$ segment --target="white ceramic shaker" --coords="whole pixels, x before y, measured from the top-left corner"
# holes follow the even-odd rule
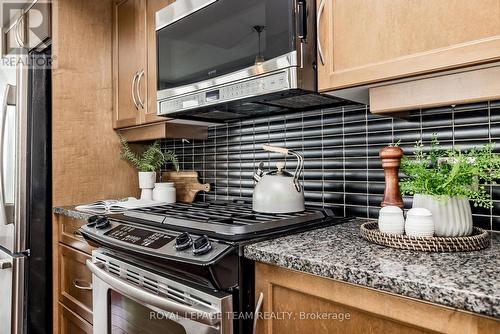
[[[163,202],[170,204],[175,203],[176,201],[176,190],[173,182],[166,182],[164,183],[156,183],[153,192],[153,199],[154,201]]]
[[[396,206],[386,206],[380,209],[378,221],[379,230],[383,233],[392,234],[404,234],[404,217],[403,210]]]
[[[432,237],[434,234],[434,222],[432,214],[428,209],[422,208],[412,208],[407,212],[407,216],[405,226],[405,231],[408,236],[425,237]]]

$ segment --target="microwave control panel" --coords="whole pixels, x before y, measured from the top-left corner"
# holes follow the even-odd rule
[[[282,72],[254,79],[251,79],[233,84],[230,84],[222,87],[188,95],[182,97],[165,100],[160,102],[160,114],[163,115],[189,109],[202,107],[231,101],[280,91],[290,89],[290,86],[287,72]]]

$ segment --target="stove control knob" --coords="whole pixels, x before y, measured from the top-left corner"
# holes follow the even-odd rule
[[[179,235],[175,240],[175,248],[178,252],[179,251],[185,250],[189,248],[193,245],[193,241],[190,235],[186,232]]]
[[[98,229],[105,229],[109,227],[110,225],[110,223],[107,217],[103,216],[96,220],[95,228]]]
[[[207,236],[202,236],[193,241],[193,251],[194,255],[202,255],[207,253],[211,251],[212,250],[212,246]]]

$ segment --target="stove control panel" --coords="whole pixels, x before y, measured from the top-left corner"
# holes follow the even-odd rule
[[[132,226],[122,225],[116,227],[104,234],[114,239],[148,248],[157,249],[161,248],[174,239],[174,238],[165,234],[137,228]]]
[[[146,253],[175,260],[199,263],[208,263],[214,260],[220,255],[230,250],[233,246],[210,239],[206,236],[194,235],[187,233],[180,233],[168,230],[161,230],[118,222],[110,219],[107,224],[98,226],[92,223],[82,226],[81,230],[84,235],[88,235],[91,240],[108,248],[115,248],[131,252]]]

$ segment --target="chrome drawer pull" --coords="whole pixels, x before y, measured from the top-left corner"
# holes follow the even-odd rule
[[[73,285],[78,289],[83,290],[92,290],[92,284],[86,281],[76,279],[76,280],[73,281]]]

